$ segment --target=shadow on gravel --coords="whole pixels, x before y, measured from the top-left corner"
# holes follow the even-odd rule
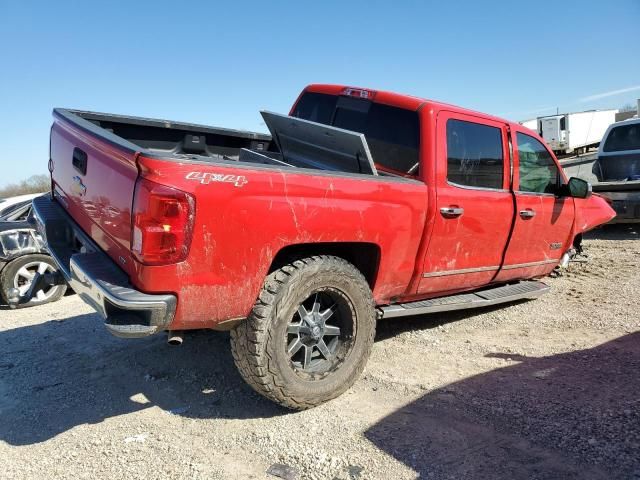
[[[89,314],[0,332],[0,440],[13,445],[26,445],[44,441],[81,424],[100,422],[108,418],[156,406],[164,410],[166,415],[175,414],[192,418],[244,418],[269,417],[284,414],[284,410],[256,394],[245,384],[236,370],[230,352],[228,334],[209,331],[187,333],[182,347],[168,347],[164,335],[135,340],[118,339],[107,333],[97,315]]]
[[[590,349],[538,358],[498,353],[487,355],[497,358],[510,359],[519,363],[460,381],[426,395],[381,420],[365,432],[365,436],[380,449],[412,468],[423,478],[580,479],[640,478],[640,383],[637,378],[640,367],[640,331]]]
[[[634,224],[618,224],[606,225],[586,233],[583,238],[587,240],[591,239],[596,240],[635,240],[640,239],[640,223]]]

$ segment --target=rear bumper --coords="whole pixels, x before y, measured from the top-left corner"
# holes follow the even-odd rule
[[[76,293],[105,318],[105,326],[113,334],[120,337],[134,338],[146,336],[167,329],[175,314],[177,299],[173,294],[146,294],[134,289],[129,282],[127,276],[78,226],[57,202],[48,195],[34,199],[33,208],[36,227],[52,256],[66,280]]]
[[[634,191],[599,191],[598,193],[606,197],[611,203],[611,207],[616,211],[616,217],[609,222],[610,224],[621,223],[636,223],[640,222],[640,190]]]

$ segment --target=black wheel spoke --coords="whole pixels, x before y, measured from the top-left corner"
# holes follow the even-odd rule
[[[301,321],[304,321],[305,317],[306,317],[310,314],[309,313],[304,306],[304,305],[301,304],[298,308],[297,310],[300,317]]]
[[[324,322],[326,322],[333,314],[335,310],[334,310],[336,306],[335,303],[333,306],[320,313],[319,314],[319,318]]]
[[[288,348],[288,353],[290,357],[296,354],[304,345],[302,341],[297,336],[294,340],[289,343]]]
[[[301,325],[299,328],[299,334],[304,335],[311,335],[311,328],[306,325]]]
[[[310,293],[307,298],[299,304],[286,329],[287,342],[286,347],[291,366],[299,375],[310,375],[315,378],[328,374],[336,368],[336,364],[344,358],[343,352],[351,343],[350,334],[353,330],[353,324],[354,320],[351,307],[347,298],[340,292],[327,288]],[[326,322],[331,320],[331,326]]]
[[[301,323],[297,324],[291,323],[287,326],[287,334],[299,334],[302,327]]]
[[[341,332],[339,327],[330,325],[326,325],[324,329],[324,335],[327,336],[339,336]]]
[[[318,314],[321,306],[319,301],[318,300],[318,295],[317,292],[314,299],[314,303],[312,308],[312,312],[314,315]]]
[[[305,369],[309,368],[310,364],[311,364],[313,351],[313,346],[306,346],[305,344],[304,349],[305,347],[305,353],[303,363],[303,368]]]
[[[332,355],[329,349],[323,339],[320,339],[319,343],[318,341],[317,347],[320,352],[325,358],[326,360],[330,360],[332,357]]]

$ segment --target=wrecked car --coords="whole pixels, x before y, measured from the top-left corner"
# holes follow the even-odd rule
[[[28,200],[20,199],[16,202],[9,200],[0,204],[2,211],[0,217],[0,295],[5,303],[9,303],[9,293],[13,290],[17,290],[18,298],[14,304],[19,307],[34,306],[59,300],[65,294],[66,288],[65,284],[44,285],[30,293],[28,300],[26,295],[31,285],[36,273],[44,274],[48,272],[52,274],[57,271],[56,265],[48,254],[40,236],[28,221],[32,208],[32,199],[37,196],[26,196]]]
[[[231,331],[231,349],[240,374],[257,392],[287,408],[306,409],[336,397],[350,387],[364,369],[373,344],[377,320],[493,305],[541,295],[550,289],[540,280],[569,259],[576,236],[611,219],[615,214],[604,199],[591,195],[588,182],[565,176],[552,152],[538,135],[516,123],[439,102],[382,91],[333,85],[312,85],[304,89],[288,115],[261,112],[271,135],[167,121],[55,108],[50,143],[51,195],[35,199],[35,222],[60,270],[75,292],[101,314],[108,330],[119,337],[140,337],[168,330],[170,342],[181,343],[183,330],[206,328]]]

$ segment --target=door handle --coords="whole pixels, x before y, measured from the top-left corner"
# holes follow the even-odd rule
[[[457,217],[461,216],[464,212],[464,209],[460,207],[441,207],[440,210],[441,214],[446,217]]]
[[[524,209],[519,212],[519,214],[523,219],[527,219],[535,217],[536,213],[534,210],[530,209]]]

